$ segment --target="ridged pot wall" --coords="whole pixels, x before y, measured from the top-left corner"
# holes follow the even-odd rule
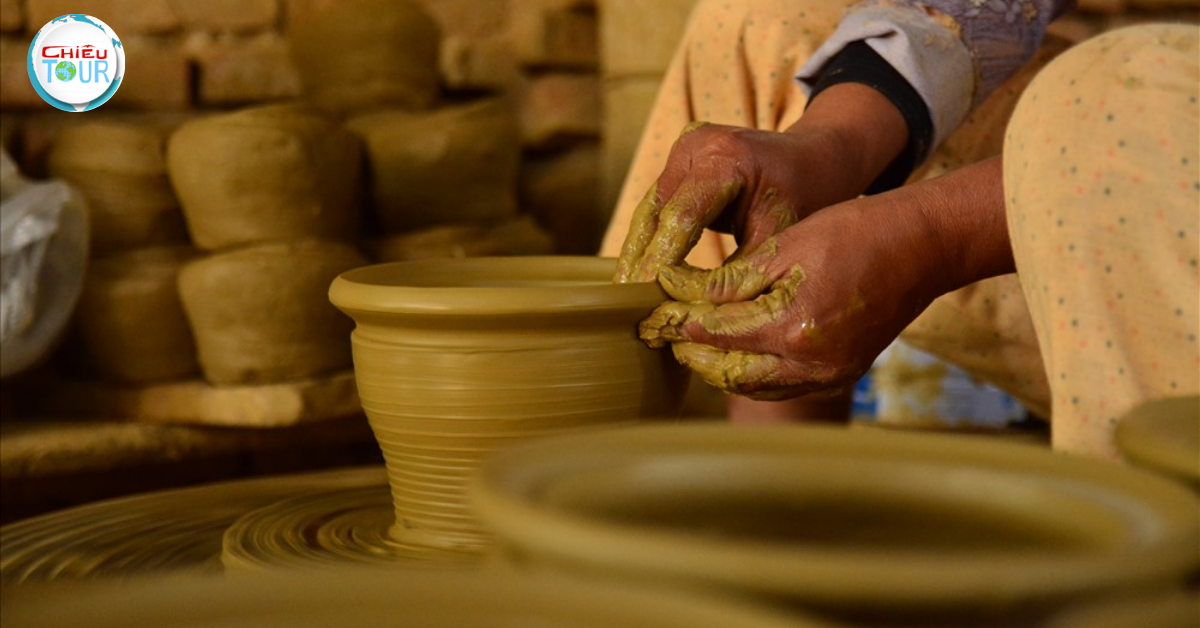
[[[402,545],[474,553],[489,543],[465,497],[467,483],[483,457],[514,442],[541,435],[676,416],[688,379],[669,352],[649,350],[636,336],[637,324],[666,298],[655,284],[611,284],[614,261],[595,258],[531,257],[409,262],[378,265],[346,272],[331,285],[330,300],[358,323],[351,339],[357,383],[362,403],[385,457],[396,517],[390,536]]]

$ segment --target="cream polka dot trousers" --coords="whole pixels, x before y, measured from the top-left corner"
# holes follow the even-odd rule
[[[1002,152],[1009,227],[1018,273],[978,283],[940,298],[902,334],[907,342],[959,365],[978,378],[1002,388],[1051,421],[1053,446],[1059,450],[1115,460],[1112,434],[1120,415],[1145,400],[1200,392],[1200,245],[1200,104],[1200,27],[1181,25],[1145,25],[1108,32],[1070,48],[1062,41],[1049,37],[1034,60],[987,99],[912,178],[932,177]],[[601,254],[617,255],[635,205],[659,174],[679,130],[696,120],[779,131],[801,116],[806,100],[792,76],[834,29],[847,3],[824,0],[707,0],[699,4],[664,81],[624,185]],[[735,248],[731,238],[708,231],[687,261],[698,266],[715,267]]]

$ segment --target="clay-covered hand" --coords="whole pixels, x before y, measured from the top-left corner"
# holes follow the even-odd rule
[[[848,84],[831,87],[815,99],[800,121],[782,133],[698,122],[688,126],[672,148],[663,172],[636,208],[618,261],[617,282],[653,281],[662,267],[678,264],[697,243],[706,227],[733,233],[741,250],[754,249],[767,238],[821,208],[859,195],[900,150],[907,138],[907,127],[892,104],[873,90],[862,85]]]
[[[640,324],[639,334],[652,348],[670,343],[677,359],[713,385],[725,391],[761,399],[781,399],[820,391],[844,390],[852,386],[884,348],[937,296],[982,278],[1013,270],[1007,236],[998,159],[941,179],[835,205],[805,218],[717,269],[705,271],[685,266],[663,267],[658,280],[672,298]]]

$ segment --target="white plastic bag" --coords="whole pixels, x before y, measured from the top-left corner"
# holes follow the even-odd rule
[[[82,287],[88,256],[88,220],[86,208],[79,193],[62,181],[34,182],[23,178],[8,153],[0,149],[0,377],[6,377],[28,368],[49,352],[70,319]]]

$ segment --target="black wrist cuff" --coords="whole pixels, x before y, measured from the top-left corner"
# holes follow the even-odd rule
[[[900,187],[918,165],[924,161],[930,150],[933,137],[933,127],[927,104],[902,75],[864,41],[857,41],[849,44],[831,60],[827,64],[814,86],[809,99],[810,104],[821,91],[831,86],[842,83],[861,83],[873,88],[891,101],[901,113],[908,126],[908,143],[897,157],[867,189],[865,194],[873,194]]]

